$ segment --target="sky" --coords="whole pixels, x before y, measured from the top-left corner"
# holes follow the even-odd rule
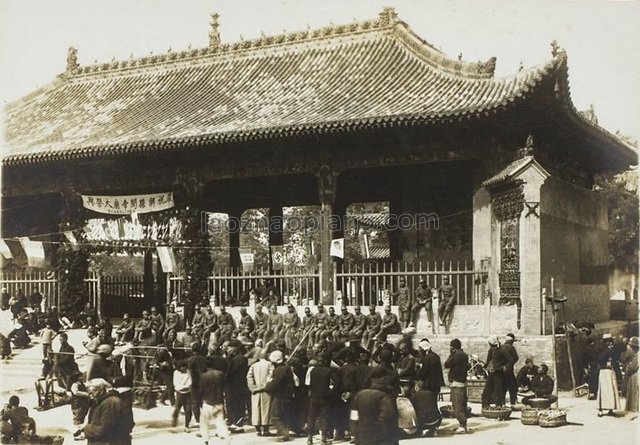
[[[77,47],[79,65],[138,57],[166,52],[208,46],[210,13],[218,12],[222,42],[230,42],[289,31],[295,31],[376,18],[384,6],[393,6],[401,19],[416,33],[454,59],[461,53],[464,61],[476,61],[497,56],[496,77],[516,73],[521,62],[525,68],[543,63],[551,58],[551,43],[554,39],[567,51],[572,99],[579,110],[594,106],[600,125],[612,132],[620,131],[640,141],[640,50],[636,47],[640,41],[640,1],[583,0],[223,0],[0,0],[0,104],[5,105],[50,82],[65,69],[68,46]]]

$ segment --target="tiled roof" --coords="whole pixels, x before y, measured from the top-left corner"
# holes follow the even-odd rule
[[[178,147],[194,147],[221,143],[372,128],[457,121],[496,113],[531,96],[544,79],[553,75],[563,60],[563,53],[542,66],[522,71],[511,77],[493,78],[495,58],[483,63],[470,63],[448,59],[439,51],[413,33],[391,10],[386,9],[376,20],[226,44],[212,43],[211,47],[121,62],[81,67],[71,60],[68,71],[51,84],[7,107],[5,164],[40,162],[49,160],[106,156]]]

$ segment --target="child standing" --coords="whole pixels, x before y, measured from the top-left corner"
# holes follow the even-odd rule
[[[192,379],[186,361],[182,360],[177,365],[173,375],[173,383],[175,391],[175,407],[173,413],[173,427],[177,427],[177,421],[181,408],[184,408],[185,416],[185,425],[184,432],[190,432],[189,425],[192,416],[191,401],[191,393]]]
[[[50,351],[52,353],[52,343],[55,333],[52,328],[50,323],[47,323],[45,327],[41,330],[40,335],[42,343],[43,351],[43,358],[48,359]]]

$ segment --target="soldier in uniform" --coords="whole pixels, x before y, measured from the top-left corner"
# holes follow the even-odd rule
[[[411,320],[411,314],[412,304],[411,297],[409,289],[406,285],[406,280],[403,276],[399,280],[399,286],[398,290],[394,294],[398,307],[400,318],[401,328],[405,328],[408,327]]]
[[[149,312],[145,310],[142,314],[142,317],[137,323],[134,330],[134,340],[139,342],[151,336],[151,331],[152,327],[151,322],[149,318]]]
[[[152,326],[154,332],[156,337],[156,341],[160,342],[163,338],[164,326],[165,325],[163,316],[157,311],[156,307],[151,307],[151,313],[150,318]]]
[[[164,331],[163,336],[164,341],[166,342],[168,337],[171,332],[178,332],[180,325],[180,316],[175,312],[175,308],[172,304],[168,307],[168,311],[165,322],[165,327]]]
[[[220,310],[220,314],[218,317],[218,322],[217,339],[218,343],[222,343],[230,339],[232,334],[236,328],[236,324],[231,314],[227,313],[225,307],[221,305]]]
[[[441,326],[449,326],[456,302],[455,295],[455,290],[451,284],[448,277],[443,277],[443,283],[439,289],[439,304],[438,311]]]
[[[304,310],[305,314],[302,318],[302,329],[301,338],[309,331],[310,331],[314,323],[315,319],[311,313],[311,309],[307,306]],[[306,345],[312,345],[311,341],[311,337],[310,333],[306,340]]]
[[[277,312],[277,307],[274,303],[270,307],[268,316],[267,317],[267,321],[266,332],[263,340],[265,344],[272,339],[277,338],[280,334],[283,327],[283,320],[282,315]]]
[[[130,317],[128,313],[124,313],[124,317],[122,322],[116,331],[116,345],[120,345],[132,340],[134,336],[135,323]]]
[[[433,326],[432,290],[426,283],[426,280],[422,277],[420,277],[418,287],[415,289],[414,294],[415,300],[412,309],[412,325],[416,327],[423,307],[426,310],[428,319],[430,325]]]
[[[284,336],[285,344],[288,350],[291,351],[294,349],[297,344],[298,334],[299,328],[300,330],[301,321],[293,305],[290,304],[287,306],[288,312],[283,315],[284,332]]]
[[[267,329],[267,323],[268,315],[263,312],[263,307],[261,304],[257,304],[255,310],[255,318],[254,316],[255,325],[254,336],[253,334],[254,339],[263,339],[266,333]]]
[[[391,334],[398,334],[401,330],[400,324],[396,315],[391,312],[391,307],[386,305],[385,310],[385,314],[382,319],[381,332],[386,335]]]
[[[206,306],[206,311],[203,318],[203,332],[202,339],[203,345],[207,346],[210,341],[210,334],[216,331],[218,322],[217,317],[211,306]]]
[[[326,330],[328,329],[328,315],[325,311],[322,302],[317,305],[318,312],[314,316],[315,321],[315,325],[312,329],[309,340],[312,345],[317,343],[319,340],[324,338],[326,334]]]
[[[365,348],[369,350],[373,345],[373,343],[378,336],[380,332],[382,323],[382,319],[380,315],[376,310],[376,306],[372,304],[369,308],[369,313],[366,317],[366,329],[364,335],[364,344]]]
[[[247,312],[246,308],[242,307],[240,310],[240,320],[238,326],[238,333],[244,333],[250,335],[252,335],[255,328],[255,324],[253,319]]]
[[[338,319],[338,333],[348,338],[353,328],[354,324],[354,315],[348,312],[347,307],[343,305],[341,308],[341,314]]]
[[[329,312],[327,320],[327,332],[323,338],[329,335],[332,341],[336,341],[338,332],[338,322],[339,316],[335,313],[335,309],[333,306],[329,308]]]
[[[355,312],[353,316],[353,327],[349,333],[351,337],[356,337],[362,340],[364,333],[366,329],[366,315],[362,314],[360,306],[356,306],[354,309]]]
[[[204,309],[198,304],[196,304],[195,311],[192,321],[191,325],[192,333],[200,339],[204,338],[203,337],[204,327]]]

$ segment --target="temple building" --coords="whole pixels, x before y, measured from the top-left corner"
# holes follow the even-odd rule
[[[287,206],[318,206],[325,215],[345,215],[351,203],[388,202],[389,228],[388,260],[406,268],[375,269],[393,288],[404,271],[415,280],[424,270],[417,264],[433,262],[445,264],[441,270],[428,272],[436,285],[446,269],[463,297],[463,287],[475,288],[459,304],[451,332],[484,332],[508,329],[535,336],[549,331],[544,298],[552,278],[565,297],[568,318],[608,319],[608,227],[606,202],[593,190],[595,174],[624,171],[638,162],[636,149],[576,111],[570,98],[567,53],[553,42],[549,62],[502,77],[494,77],[496,58],[474,63],[448,57],[415,33],[388,7],[376,19],[229,43],[220,40],[218,17],[213,15],[208,47],[88,66],[78,65],[76,49],[69,49],[67,69],[52,82],[8,106],[2,180],[4,217],[1,237],[11,238],[59,232],[59,224],[71,216],[85,220],[100,215],[84,205],[83,197],[171,194],[176,206],[240,216],[247,209],[264,208],[276,216]],[[346,279],[358,281],[372,269],[345,264],[331,256],[331,241],[344,236],[322,217],[315,301],[333,304],[337,296],[357,295],[364,285],[347,288]],[[401,214],[420,220],[421,215],[436,215],[437,227],[390,225]],[[229,235],[229,266],[240,267],[239,234]],[[270,233],[271,245],[282,244],[281,234]]]

